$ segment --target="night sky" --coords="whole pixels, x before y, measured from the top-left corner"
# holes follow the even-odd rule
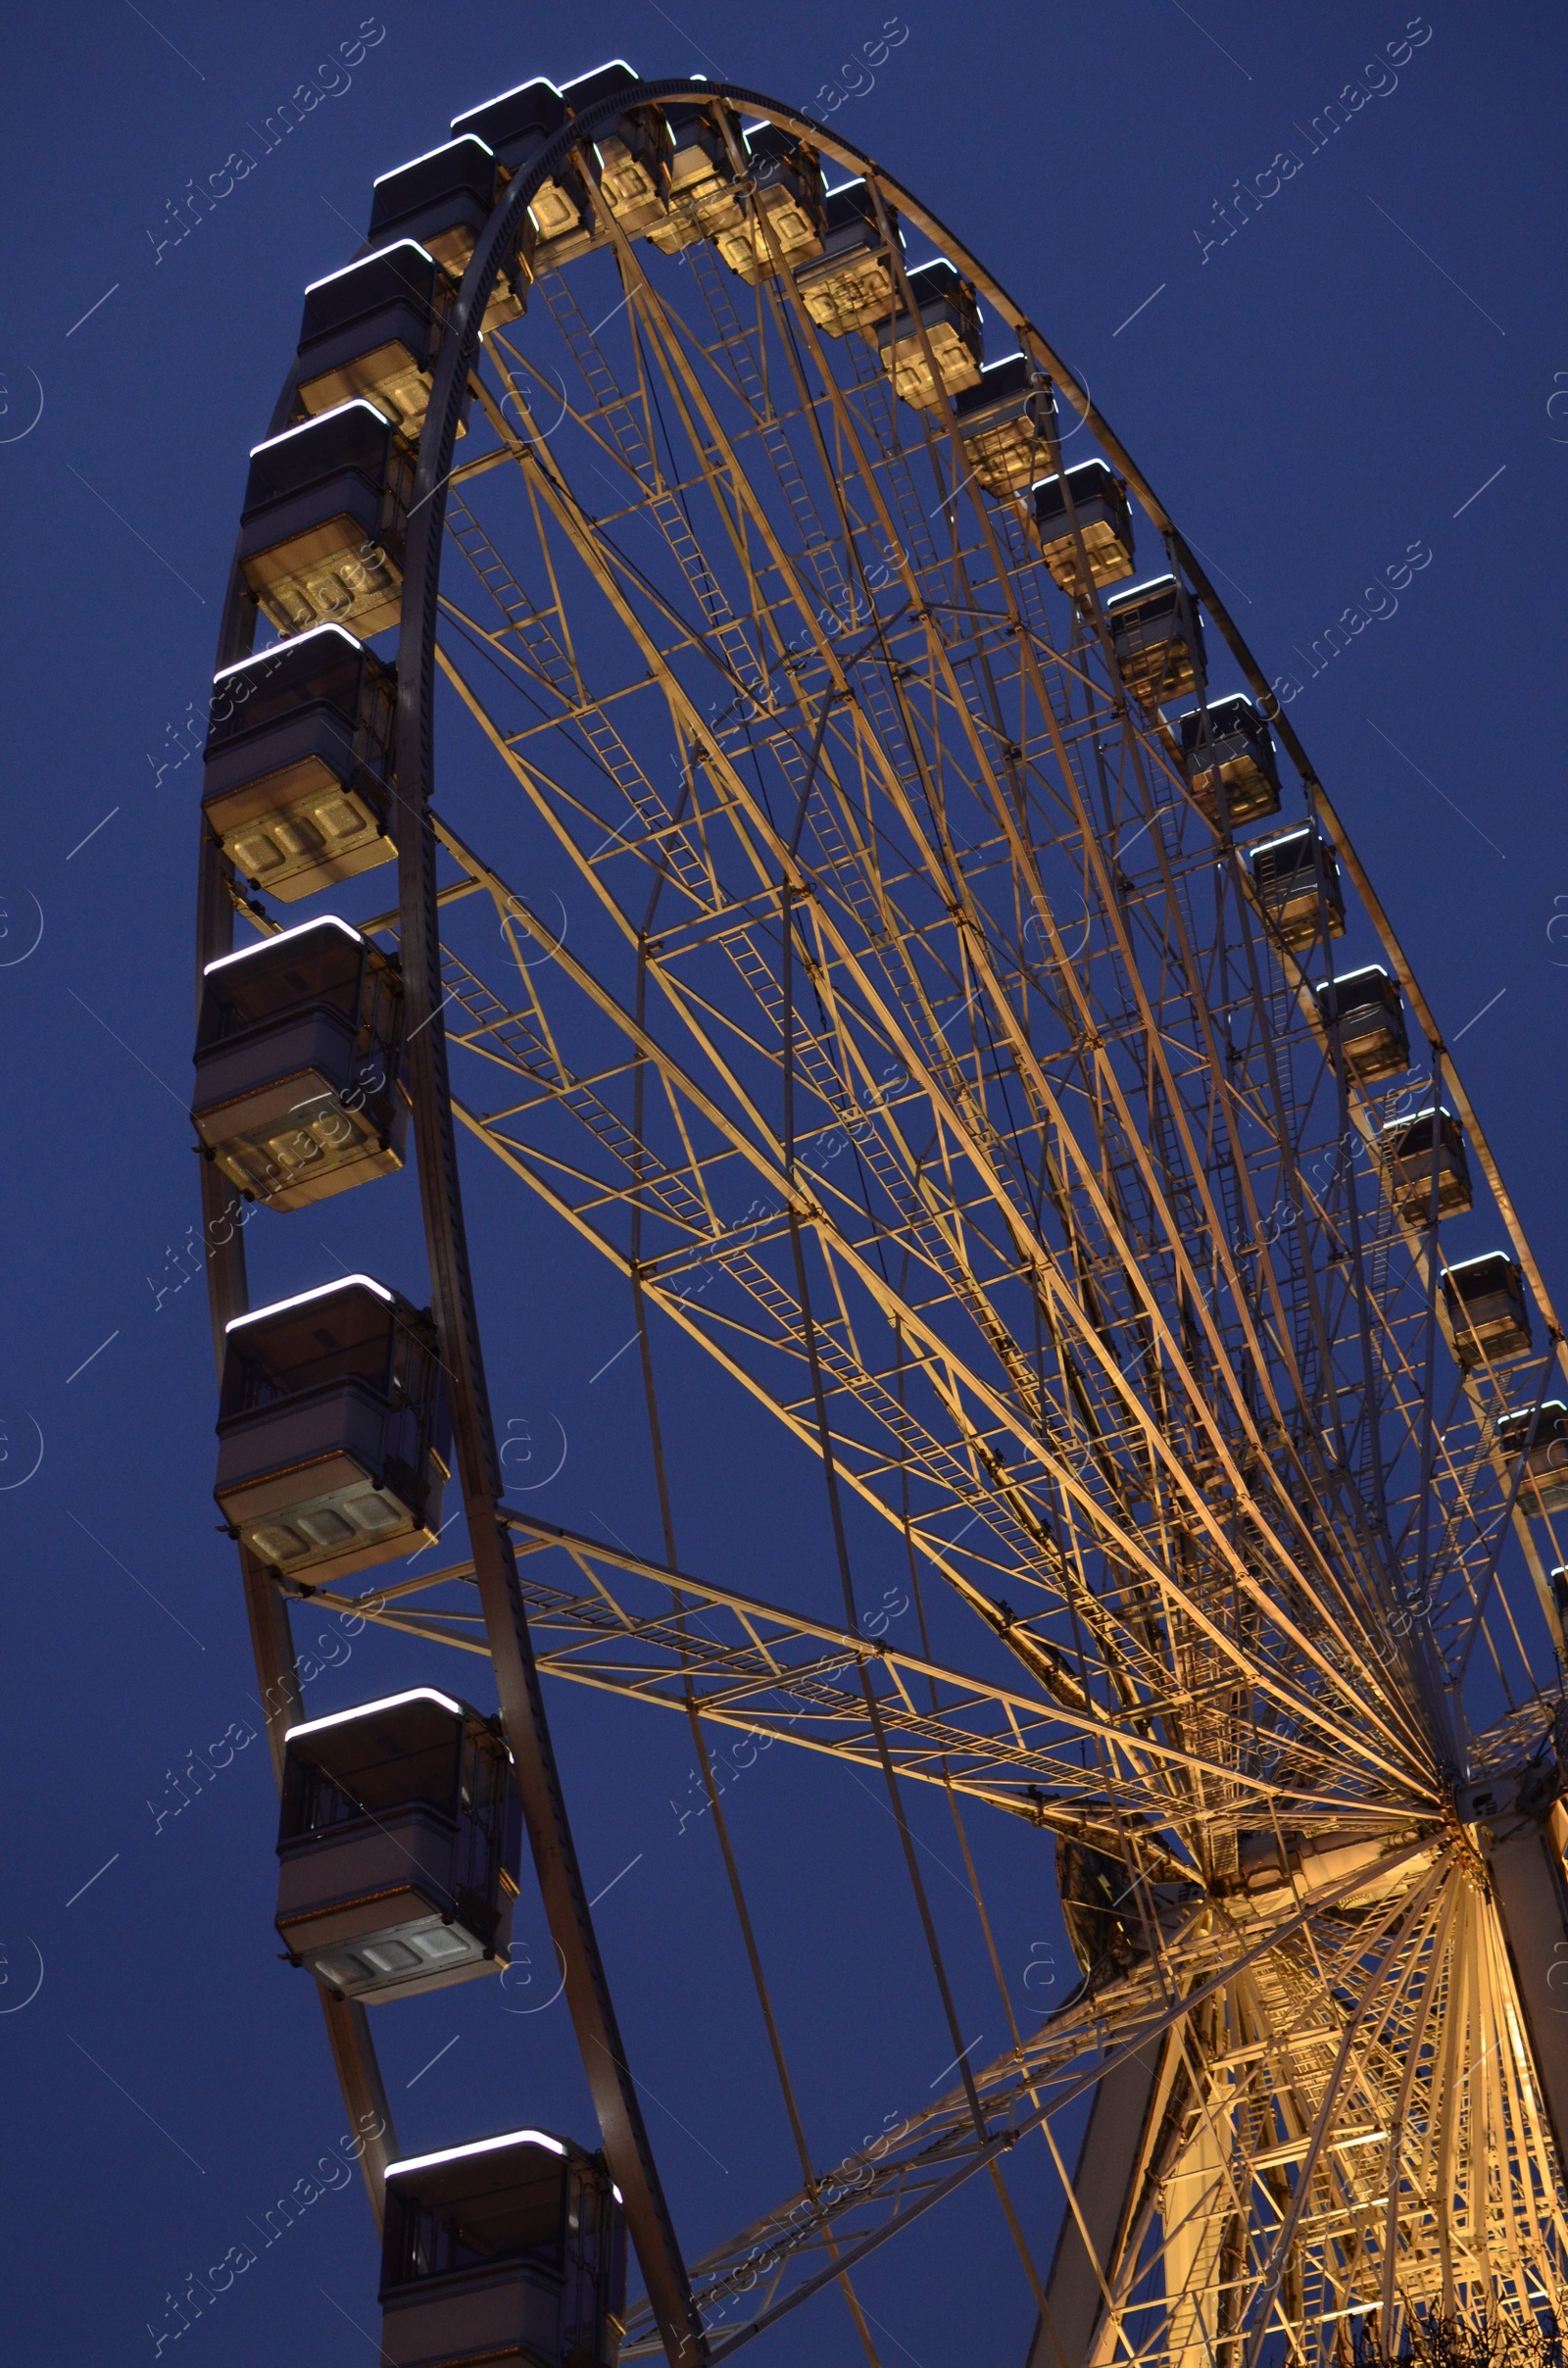
[[[375,176],[443,140],[453,115],[537,74],[562,81],[618,54],[645,74],[724,77],[823,119],[924,197],[1066,355],[1222,588],[1354,837],[1456,1055],[1551,1287],[1568,1291],[1563,1014],[1568,1002],[1568,834],[1559,715],[1557,538],[1568,467],[1562,23],[1545,9],[1351,6],[902,4],[884,66],[886,0],[741,12],[705,0],[542,9],[385,0],[238,9],[102,1],[31,13],[10,32],[1,174],[11,255],[0,346],[0,504],[8,687],[0,869],[0,997],[10,1125],[0,1384],[8,1825],[0,1878],[0,2118],[8,2159],[1,2245],[7,2368],[151,2360],[182,2283],[247,2244],[258,2258],[178,2336],[180,2368],[340,2368],[375,2346],[376,2245],[359,2177],[325,2179],[343,2116],[310,1979],[279,1961],[273,1926],[275,1807],[232,1548],[215,1529],[212,1364],[188,1104],[200,726],[246,469],[294,348],[302,288],[356,253]],[[557,1688],[549,1703],[621,2021],[682,2241],[693,2255],[792,2192],[798,2175],[709,1821],[695,1816],[689,1739],[677,1718]],[[884,1800],[827,1761],[778,1748],[731,1778],[733,1831],[818,2162],[929,2101],[951,2054]],[[497,1429],[537,1445],[523,1502],[555,1521],[661,1551],[638,1368],[624,1285],[502,1174],[464,1154]],[[516,1974],[379,2011],[374,2026],[406,2151],[531,2122],[595,2135],[527,1877]],[[682,1561],[711,1579],[831,1614],[829,1535],[814,1463],[667,1331],[657,1336]],[[1034,2309],[994,2200],[978,2183],[863,2275],[888,2368],[1021,2368]],[[1074,1978],[1043,1837],[973,1808],[967,1820],[1016,2014],[1028,2028]],[[313,1715],[422,1678],[483,1694],[483,1663],[302,1618]],[[1006,2038],[946,1805],[931,1794],[910,1806],[965,2025],[986,2059]],[[343,1196],[255,1250],[257,1302],[364,1261],[362,1195]],[[832,2294],[756,2347],[757,2366],[863,2356]],[[421,1254],[413,1174],[376,1190],[377,1268],[418,1296]],[[887,1603],[890,1638],[918,1651],[892,1531],[855,1524],[862,1598]],[[1044,2147],[1008,2175],[1043,2264],[1059,2208]],[[178,239],[172,203],[243,149],[256,167]],[[248,135],[306,81],[318,102],[270,148]],[[1311,650],[1349,608],[1363,620],[1326,663]],[[266,2245],[258,2222],[293,2190],[295,2224]]]

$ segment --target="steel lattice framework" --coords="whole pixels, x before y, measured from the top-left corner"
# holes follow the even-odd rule
[[[1568,2233],[1557,2149],[1568,2095],[1548,1983],[1564,1926],[1555,1712],[1562,1630],[1503,1420],[1541,1407],[1564,1352],[1551,1305],[1441,1035],[1324,789],[1197,559],[1056,352],[932,214],[831,132],[745,90],[650,82],[640,106],[707,105],[729,163],[707,196],[752,227],[753,282],[670,211],[627,233],[598,146],[626,101],[584,113],[510,183],[466,273],[419,445],[400,648],[399,904],[363,923],[402,952],[434,1304],[457,1385],[468,1558],[332,1604],[493,1658],[512,1737],[538,1670],[966,1795],[1049,1830],[1085,1984],[1065,2007],[834,2180],[823,2173],[684,2276],[661,2203],[632,2228],[652,2294],[626,2347],[727,2353],[894,2234],[1093,2091],[1031,2365],[1346,2360],[1358,2329],[1391,2345],[1423,2313],[1526,2320],[1561,2308]],[[823,1464],[832,1491],[860,1498],[1012,1656],[1005,1685],[886,1650],[862,1631],[850,1579],[836,1628],[529,1519],[504,1504],[461,1224],[455,1123],[628,1280],[640,1331],[657,1308]],[[1273,724],[1348,902],[1349,947],[1392,970],[1425,1040],[1408,1070],[1374,1084],[1349,1069],[1311,994],[1334,949],[1286,942],[1252,892],[1245,849],[1194,797],[1170,718],[1130,691],[1086,564],[1070,599],[1042,561],[1029,495],[980,481],[907,280],[920,246],[946,254],[1037,370],[1043,475],[1100,454],[1128,481],[1190,621],[1200,608]],[[802,298],[743,134],[761,120],[868,184],[927,403],[904,401],[873,338],[828,333]],[[1441,1280],[1450,1229],[1391,1177],[1384,1128],[1437,1102],[1463,1120],[1480,1196],[1535,1300],[1535,1347],[1504,1364],[1455,1358]],[[597,197],[592,250],[535,277],[522,321],[476,334],[498,268],[540,182],[573,164]],[[274,917],[206,848],[203,955]],[[269,1573],[247,1570],[263,1675],[289,1669],[286,1610]],[[379,2093],[363,2015],[327,2005],[350,2101]],[[554,1931],[603,1990],[586,1908],[540,1864]],[[219,1314],[245,1304],[239,1242],[213,1265]],[[221,654],[250,647],[241,587]]]

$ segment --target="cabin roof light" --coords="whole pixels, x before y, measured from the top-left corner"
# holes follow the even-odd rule
[[[560,96],[560,88],[547,77],[535,76],[528,81],[493,95],[453,120],[453,127],[469,117],[497,106],[509,99],[518,97],[531,90],[545,88]]]
[[[433,2153],[400,2160],[388,2165],[385,2174],[387,2179],[521,2144],[536,2145],[564,2157],[568,2149],[560,2141],[541,2131],[526,2129],[505,2134]]]
[[[324,421],[335,419],[356,408],[365,410],[380,428],[385,428],[389,424],[386,414],[362,397],[356,397],[330,410],[318,414],[250,449],[249,457],[253,459],[285,441],[320,427]]]
[[[571,78],[569,82],[560,87],[563,95],[615,69],[619,69],[637,80],[642,78],[626,60],[617,57],[606,61],[597,67]]]
[[[368,264],[381,261],[405,247],[419,257],[423,263],[434,266],[434,258],[416,240],[402,238],[385,247],[375,249],[318,280],[307,284],[305,291],[307,296],[342,277],[361,270]]]
[[[290,1309],[359,1286],[369,1289],[390,1306],[394,1303],[394,1294],[374,1279],[362,1273],[355,1273],[231,1319],[225,1326],[225,1335]]]
[[[419,1687],[298,1725],[286,1731],[285,1742],[289,1743],[357,1720],[387,1711],[416,1701],[428,1701],[458,1715],[462,1715],[462,1705],[450,1697],[433,1688]]]
[[[335,915],[322,915],[217,959],[204,966],[203,977],[208,977],[231,964],[249,961],[261,954],[320,928],[331,927],[340,931],[357,944],[367,943],[360,931]]]
[[[446,153],[452,148],[470,143],[481,149],[487,157],[494,157],[495,151],[477,133],[467,132],[455,139],[441,143],[438,147],[407,161],[386,174],[377,177],[372,183],[372,188],[378,188],[417,166]],[[351,265],[344,270],[351,270],[358,267]],[[318,281],[312,285],[326,284]],[[327,277],[340,275],[334,272]],[[416,243],[407,241],[398,243]]]
[[[351,650],[358,651],[364,646],[342,626],[334,622],[325,622],[286,641],[254,653],[249,657],[218,669],[213,678],[215,684],[265,660],[274,660],[286,652],[290,654],[318,637],[329,634],[338,636]]]

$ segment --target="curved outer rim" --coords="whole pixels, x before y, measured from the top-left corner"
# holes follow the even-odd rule
[[[1074,372],[1016,303],[935,216],[863,153],[809,118],[740,85],[677,78],[617,92],[567,122],[512,179],[474,249],[443,341],[422,435],[407,540],[399,652],[396,792],[401,944],[416,1153],[435,1315],[446,1356],[461,1490],[507,1729],[516,1753],[525,1813],[551,1931],[568,1965],[567,1992],[609,2162],[626,2200],[627,2222],[670,2360],[708,2354],[625,2061],[569,1833],[506,1525],[463,1215],[443,1020],[433,827],[435,642],[447,481],[479,321],[529,199],[581,141],[636,104],[716,101],[786,127],[848,171],[872,176],[886,199],[965,272],[1113,461],[1171,548],[1300,776],[1308,803],[1351,879],[1432,1049],[1567,1376],[1568,1346],[1490,1147],[1402,948],[1299,738],[1200,561]],[[349,2115],[365,2139],[363,2166],[378,2221],[383,2177],[397,2149],[363,2008],[320,1995]],[[281,1771],[282,1734],[299,1716],[299,1687],[282,1587],[242,1552],[247,1605],[275,1768]],[[222,1324],[248,1305],[243,1241],[231,1222],[222,1177],[202,1162],[214,1349],[221,1371]],[[197,971],[232,946],[234,909],[220,849],[202,828]],[[236,556],[220,631],[218,666],[250,654],[257,614]],[[284,382],[269,433],[288,424],[299,370]]]

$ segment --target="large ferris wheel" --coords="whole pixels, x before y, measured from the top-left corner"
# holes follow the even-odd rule
[[[1195,556],[1064,361],[920,201],[828,130],[751,92],[611,67],[564,87],[534,81],[458,119],[448,143],[378,180],[363,257],[308,290],[300,351],[251,468],[215,690],[203,820],[197,1104],[220,1382],[219,1500],[237,1542],[283,1801],[279,1932],[316,1980],[385,2245],[386,2356],[418,2362],[718,2359],[837,2285],[874,2360],[855,2266],[976,2177],[996,2185],[1038,2319],[1028,2368],[1348,2360],[1445,2324],[1554,2329],[1568,2273],[1563,1631],[1553,1518],[1568,1507],[1563,1335],[1454,1064],[1324,788]],[[834,2172],[811,2160],[728,1837],[724,1855],[803,2170],[800,2192],[703,2260],[685,2258],[663,2196],[593,1928],[548,1731],[546,1675],[676,1710],[699,1744],[714,1725],[824,1752],[885,1782],[954,2047],[963,2044],[903,1801],[921,1783],[1039,1828],[1083,1977],[1064,2005]],[[666,1556],[652,1563],[510,1505],[488,1403],[456,1149],[467,1137],[504,1164],[531,1244],[564,1224],[626,1278],[640,1346]],[[521,1813],[599,2123],[597,2143],[515,2129],[412,2160],[397,2151],[366,2008],[506,1964]],[[649,1317],[657,1309],[816,1459],[844,1604],[829,1624],[679,1566]],[[278,1216],[416,1162],[429,1275],[318,1275],[270,1307],[248,1304],[241,1200]],[[494,1716],[433,1682],[333,1718],[303,1720],[288,1614],[300,1597],[492,1662]],[[922,1601],[953,1601],[1005,1683],[886,1647],[857,1595],[852,1500],[896,1532]],[[1016,2146],[1050,2149],[1066,2192],[1059,2234],[1040,2264],[1004,2177]]]

